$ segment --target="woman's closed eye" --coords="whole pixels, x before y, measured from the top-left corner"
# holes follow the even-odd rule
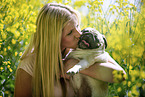
[[[72,29],[71,31],[66,35],[71,35],[72,33]]]

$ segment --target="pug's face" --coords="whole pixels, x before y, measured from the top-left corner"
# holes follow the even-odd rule
[[[78,47],[81,49],[94,49],[99,48],[99,47],[104,45],[105,43],[105,49],[107,46],[107,42],[105,37],[103,37],[105,36],[101,34],[96,30],[92,28],[86,28],[81,31],[82,32],[82,36],[81,34],[80,39],[78,43]]]

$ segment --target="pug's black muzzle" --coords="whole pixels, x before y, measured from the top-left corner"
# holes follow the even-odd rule
[[[99,41],[97,38],[98,37],[91,33],[85,33],[83,34],[82,34],[78,43],[79,48],[84,49],[90,49],[99,48],[99,43],[98,45]]]
[[[97,30],[96,30],[92,28],[86,28],[82,30],[82,36],[81,34],[80,39],[78,43],[78,47],[81,49],[95,49],[100,47],[101,45],[100,41],[97,34],[98,33]],[[105,37],[103,36],[101,37],[103,38],[105,45],[105,49],[107,46],[107,42]]]

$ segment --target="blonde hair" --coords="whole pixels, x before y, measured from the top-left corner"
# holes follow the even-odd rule
[[[36,33],[33,34],[31,38],[30,43],[28,47],[25,51],[21,59],[21,60],[28,56],[31,53],[35,53],[36,55],[34,67],[33,86],[33,96],[36,97],[41,97],[39,96],[48,97],[53,97],[54,95],[54,85],[56,81],[58,82],[60,73],[64,74],[63,69],[63,65],[61,52],[61,48],[60,46],[63,27],[68,23],[66,22],[70,21],[73,17],[71,16],[75,15],[77,18],[79,23],[79,18],[78,13],[71,8],[65,5],[53,3],[49,3],[49,4],[44,5],[43,9],[42,7],[38,15],[36,22]],[[34,49],[33,51],[31,50]]]

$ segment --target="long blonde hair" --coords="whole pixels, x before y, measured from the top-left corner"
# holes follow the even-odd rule
[[[75,15],[77,18],[79,23],[79,18],[78,13],[71,8],[65,5],[53,3],[50,3],[45,5],[42,7],[38,15],[36,23],[36,33],[33,34],[31,38],[30,43],[28,47],[25,51],[21,59],[21,60],[28,56],[30,53],[35,53],[36,55],[33,74],[34,74],[33,79],[33,96],[36,97],[41,97],[39,96],[48,97],[53,97],[54,95],[54,86],[55,82],[59,80],[59,75],[60,73],[64,74],[63,70],[63,66],[61,50],[61,39],[63,27],[66,25],[69,20],[71,20],[73,15]],[[32,49],[34,49],[33,52],[32,51]]]

